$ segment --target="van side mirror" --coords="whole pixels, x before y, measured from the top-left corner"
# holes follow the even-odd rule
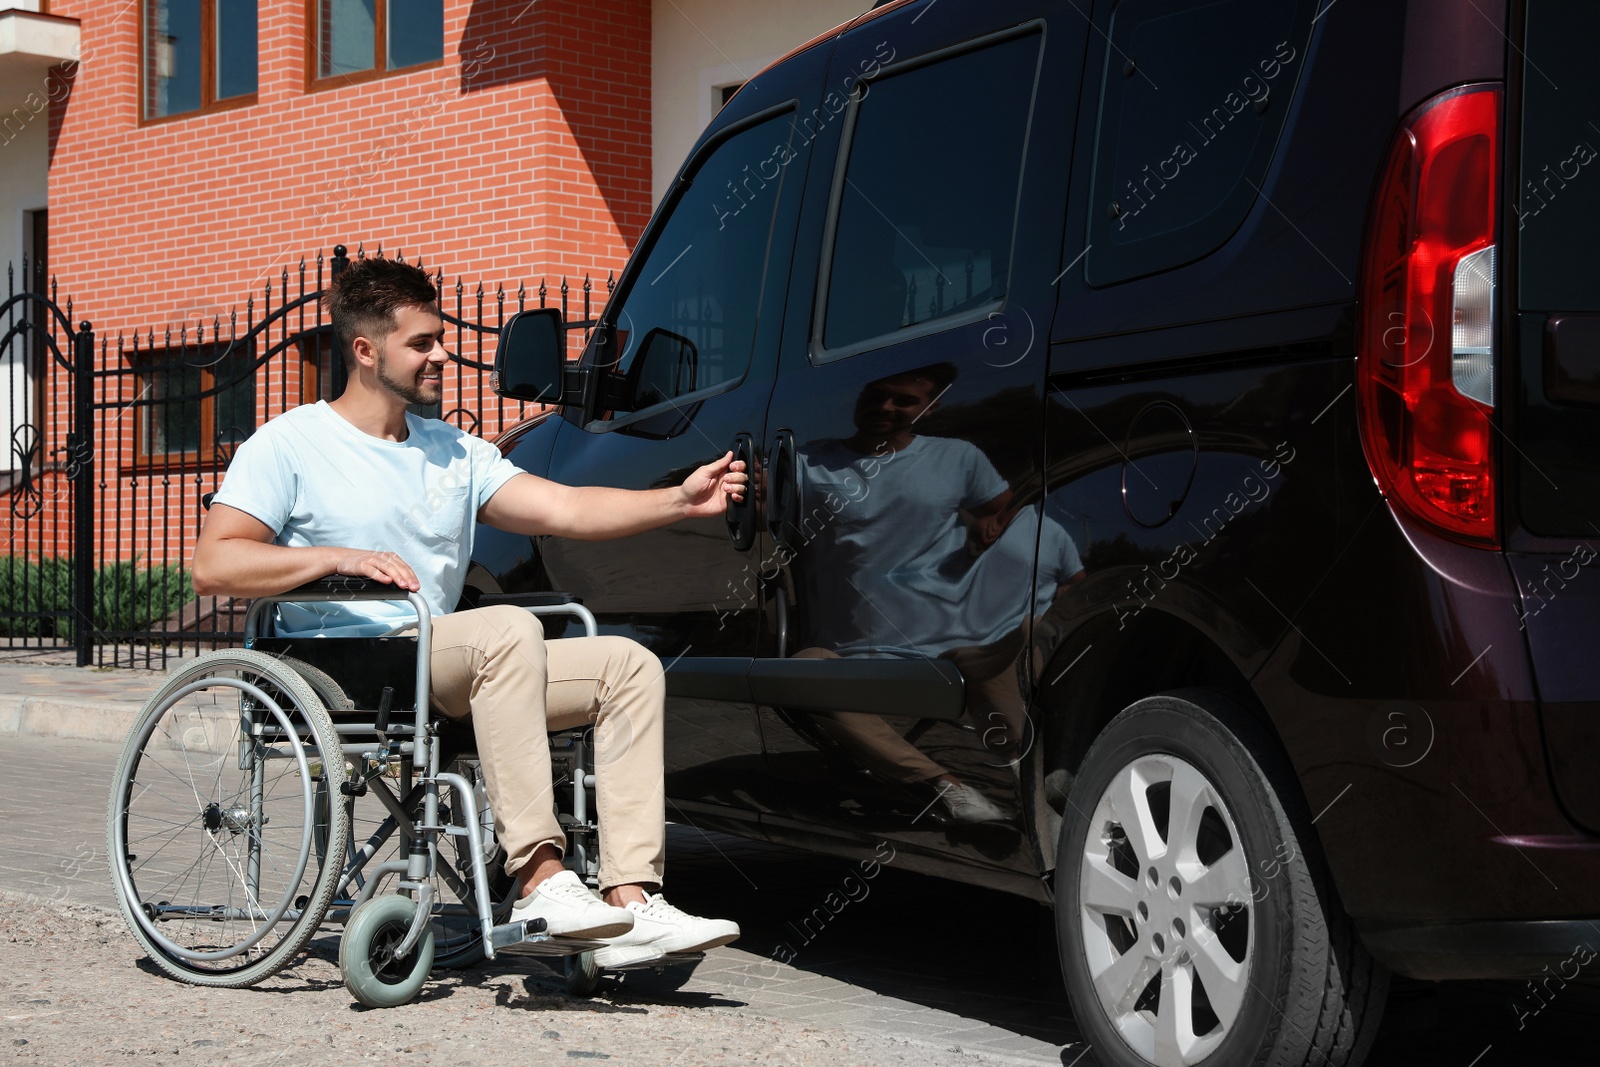
[[[492,384],[497,395],[512,399],[555,405],[578,403],[583,395],[583,372],[567,367],[565,331],[561,313],[557,308],[539,308],[521,311],[513,315],[502,328],[495,358]]]
[[[658,326],[646,335],[628,376],[627,399],[630,410],[639,410],[691,392],[696,388],[698,369],[698,351],[692,340]]]

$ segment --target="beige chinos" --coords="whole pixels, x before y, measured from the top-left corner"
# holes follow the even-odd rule
[[[471,720],[508,874],[515,874],[543,843],[562,850],[566,841],[555,814],[548,732],[594,723],[601,890],[627,884],[661,885],[664,862],[663,726],[665,679],[659,659],[635,642],[622,637],[568,638],[546,642],[538,617],[518,607],[498,606],[437,616],[433,619],[430,701],[441,714]]]

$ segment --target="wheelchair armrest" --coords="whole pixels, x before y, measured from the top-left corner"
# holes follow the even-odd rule
[[[575,594],[558,592],[528,592],[524,593],[484,593],[479,595],[476,606],[481,607],[504,605],[528,608],[561,606],[582,603],[581,598]]]
[[[391,592],[395,599],[404,599],[407,593],[393,585],[362,577],[335,574],[316,579],[281,595],[285,600],[302,595],[323,596],[341,594],[357,594],[372,593],[386,590]]]
[[[540,616],[563,615],[576,617],[586,636],[593,637],[598,633],[597,621],[591,611],[583,606],[581,597],[570,592],[539,592],[509,593],[483,593],[469,606],[479,608],[504,605],[522,608]]]

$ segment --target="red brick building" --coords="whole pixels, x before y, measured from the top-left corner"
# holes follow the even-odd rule
[[[651,212],[650,0],[446,0],[434,58],[391,73],[373,70],[321,76],[332,26],[317,24],[338,3],[259,3],[256,90],[161,117],[154,106],[159,28],[134,5],[54,0],[50,13],[80,19],[82,56],[70,95],[51,115],[49,264],[103,321],[164,326],[227,312],[286,266],[339,242],[419,255],[448,273],[505,282],[621,265]]]
[[[509,314],[522,284],[532,305],[543,280],[554,304],[563,278],[572,284],[572,315],[582,316],[582,279],[593,277],[597,313],[608,273],[621,267],[688,145],[732,89],[788,48],[870,6],[863,0],[24,0],[0,15],[0,178],[0,263],[32,260],[16,290],[53,276],[76,321],[92,321],[96,340],[94,561],[185,562],[201,520],[200,497],[220,481],[232,444],[284,409],[331,393],[327,341],[298,332],[318,324],[313,304],[234,351],[226,343],[288,299],[320,287],[335,245],[415,259],[443,274],[447,313],[463,283],[463,318],[476,321],[478,284],[485,285],[484,323],[497,326],[502,285]],[[41,310],[24,300],[9,303],[1,328],[34,313],[42,331],[0,346],[0,429],[12,443],[9,471],[0,467],[0,501],[11,517],[5,557],[37,559],[73,554],[70,351],[52,357]],[[450,383],[440,413],[475,432],[491,434],[520,413],[479,397],[482,373],[464,366]],[[493,336],[457,334],[462,354],[479,360],[492,354]],[[179,404],[150,406],[153,399],[200,394]],[[210,393],[242,373],[240,386]]]

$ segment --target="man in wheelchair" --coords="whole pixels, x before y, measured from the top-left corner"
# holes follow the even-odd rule
[[[689,916],[660,896],[664,862],[663,723],[665,681],[658,658],[635,642],[615,636],[545,641],[537,616],[513,606],[457,611],[478,521],[515,533],[595,540],[624,537],[690,518],[723,514],[729,497],[742,501],[747,475],[731,453],[696,470],[680,486],[648,491],[563,486],[521,471],[488,442],[440,421],[410,415],[406,405],[439,403],[446,355],[434,284],[419,267],[377,257],[353,262],[334,282],[324,299],[349,369],[347,389],[335,400],[297,407],[269,422],[238,448],[197,543],[192,574],[197,594],[251,597],[275,595],[329,575],[358,576],[420,594],[432,612],[430,703],[451,718],[470,718],[508,873],[518,881],[512,921],[542,918],[552,936],[604,940],[594,959],[599,968],[625,967],[725,944],[739,935],[735,922]],[[554,810],[548,731],[595,725],[597,799],[600,823],[600,896],[562,865],[563,833]],[[374,636],[402,632],[417,619],[404,600],[279,604],[278,635]]]

